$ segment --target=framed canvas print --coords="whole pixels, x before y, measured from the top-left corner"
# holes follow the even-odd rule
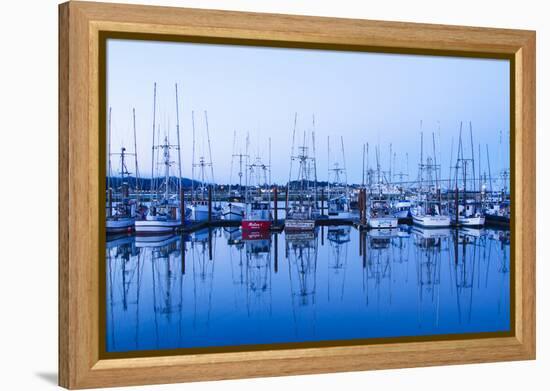
[[[60,384],[68,388],[83,388],[528,359],[535,359],[535,32],[527,31],[81,2],[60,4],[59,200]]]

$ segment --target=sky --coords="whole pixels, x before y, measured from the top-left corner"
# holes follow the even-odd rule
[[[478,152],[481,148],[481,170],[488,173],[486,149],[488,144],[491,175],[509,167],[510,97],[509,60],[300,49],[108,39],[107,47],[107,104],[112,110],[110,143],[112,153],[125,146],[128,152],[133,152],[132,108],[136,110],[137,153],[140,175],[150,177],[153,112],[153,85],[157,83],[156,125],[172,144],[176,143],[176,113],[175,84],[178,83],[180,133],[183,177],[191,177],[192,153],[192,110],[195,118],[195,156],[209,156],[204,114],[207,110],[215,183],[237,182],[238,163],[231,155],[245,151],[247,133],[250,141],[249,156],[260,156],[267,165],[271,138],[272,183],[288,182],[295,112],[297,113],[296,140],[303,139],[303,134],[312,130],[314,116],[318,180],[327,180],[329,164],[344,165],[339,138],[343,139],[348,183],[361,183],[363,144],[369,143],[368,167],[375,167],[375,148],[379,146],[381,167],[388,171],[391,160],[393,173],[408,173],[410,181],[416,179],[420,157],[420,132],[424,133],[424,156],[433,155],[432,132],[435,136],[437,161],[441,164],[441,178],[448,178],[451,161],[455,160],[461,120],[463,124],[465,157],[470,157],[469,123],[472,123],[475,160],[479,164]],[[117,170],[116,159],[112,159],[113,171]],[[395,158],[390,157],[390,142]],[[302,143],[296,141],[295,149]]]

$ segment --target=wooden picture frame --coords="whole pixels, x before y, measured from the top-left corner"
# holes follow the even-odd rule
[[[267,14],[82,2],[70,2],[59,5],[59,385],[69,388],[84,388],[319,373],[531,359],[535,358],[535,56],[535,32],[531,31]],[[100,36],[104,31],[158,35],[165,40],[192,37],[196,40],[237,40],[248,44],[291,47],[339,48],[347,50],[510,58],[512,64],[511,163],[513,192],[511,266],[513,270],[512,299],[515,328],[510,336],[469,339],[454,338],[425,341],[386,342],[373,344],[149,357],[102,359],[99,352],[100,328],[99,297],[100,254],[103,250],[100,225],[101,201],[101,178],[104,172],[100,128]]]

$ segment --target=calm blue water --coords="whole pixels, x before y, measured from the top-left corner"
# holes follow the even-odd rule
[[[352,227],[322,227],[313,235],[272,234],[251,240],[244,240],[239,230],[219,229],[200,231],[193,234],[143,242],[141,238],[127,237],[108,242],[106,252],[106,319],[107,323],[106,348],[107,352],[317,341],[504,331],[510,330],[510,231],[480,230],[424,230],[408,227],[389,232],[372,232],[361,234]]]

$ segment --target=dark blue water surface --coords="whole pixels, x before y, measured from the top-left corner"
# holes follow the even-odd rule
[[[158,238],[125,237],[108,241],[106,252],[106,351],[110,352],[302,342],[506,331],[510,331],[510,231],[483,230],[423,230],[404,226],[397,230],[361,233],[352,226],[318,228],[315,234],[290,235],[282,233],[245,239],[238,228],[221,228],[199,231],[188,235]]]

